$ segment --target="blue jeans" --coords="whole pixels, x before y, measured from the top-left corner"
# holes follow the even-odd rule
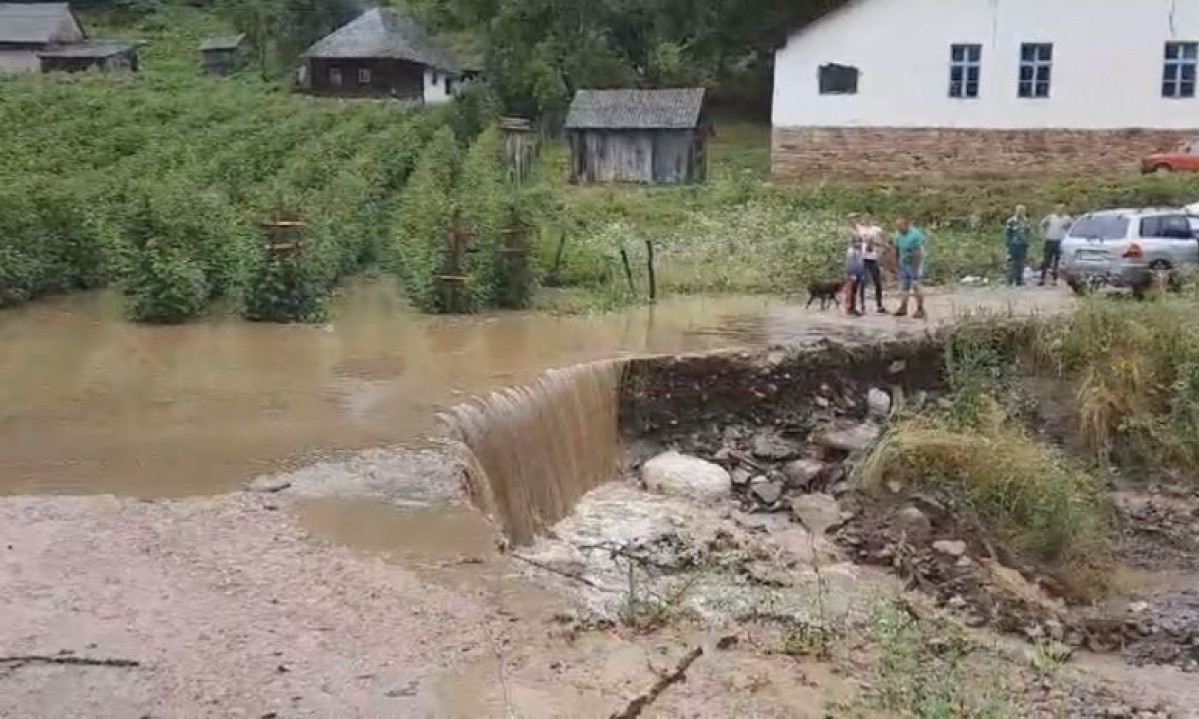
[[[901,260],[898,267],[898,272],[901,288],[905,292],[911,291],[920,284],[923,278],[924,272],[923,264],[917,265],[907,262]]]

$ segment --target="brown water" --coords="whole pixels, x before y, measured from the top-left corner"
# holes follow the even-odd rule
[[[475,394],[532,380],[547,368],[630,354],[700,350],[758,342],[765,325],[754,320],[768,315],[780,303],[758,298],[682,299],[596,317],[511,313],[465,318],[423,317],[408,311],[386,285],[365,283],[351,287],[335,304],[327,326],[258,325],[229,319],[171,327],[140,326],[123,320],[119,298],[107,292],[61,298],[0,312],[0,493],[115,493],[154,497],[215,493],[236,488],[251,477],[302,466],[326,452],[395,444],[416,445],[437,429],[436,413]]]
[[[450,409],[446,417],[450,434],[462,443],[467,489],[475,505],[500,523],[506,536],[516,543],[530,542],[536,532],[567,515],[582,495],[615,476],[620,446],[618,431],[619,388],[622,366],[619,361],[607,360],[552,370],[527,385],[506,389]]]

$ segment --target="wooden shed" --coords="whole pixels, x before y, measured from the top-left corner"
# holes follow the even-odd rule
[[[208,38],[201,43],[200,48],[201,69],[207,74],[224,75],[229,75],[240,70],[246,66],[248,59],[248,47],[245,34]]]
[[[706,181],[707,171],[707,142],[711,132],[705,106],[705,91],[701,89],[666,89],[662,90],[584,90],[577,93],[572,103],[564,126],[571,149],[571,182],[583,184],[617,182],[653,184],[686,184]]]
[[[135,72],[139,70],[139,57],[138,46],[129,42],[115,41],[88,40],[76,43],[43,50],[37,53],[41,63],[42,72],[75,72],[96,69],[104,71],[124,71]]]

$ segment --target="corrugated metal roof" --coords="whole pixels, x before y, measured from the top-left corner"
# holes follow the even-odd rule
[[[68,3],[0,3],[0,42],[9,43],[45,44],[53,42],[55,33],[61,26],[64,21],[74,21]]]
[[[235,50],[241,45],[245,38],[245,33],[235,35],[209,38],[204,40],[200,45],[200,51],[227,50]]]
[[[698,126],[706,90],[700,88],[687,89],[641,90],[582,90],[577,92],[570,108],[565,124],[566,129],[691,129]]]
[[[132,43],[119,41],[86,41],[37,51],[37,55],[41,57],[62,58],[105,58],[124,53],[136,49],[136,45]]]
[[[457,73],[458,65],[449,50],[414,19],[395,10],[375,8],[367,11],[353,21],[317,42],[305,53],[305,57],[331,59],[381,58],[405,60]]]

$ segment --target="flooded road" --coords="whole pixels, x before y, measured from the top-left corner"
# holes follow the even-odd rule
[[[435,412],[474,394],[530,380],[546,369],[601,358],[807,341],[824,337],[851,339],[923,330],[925,324],[882,316],[850,320],[834,310],[823,313],[765,298],[680,298],[606,315],[559,317],[528,312],[466,317],[426,317],[407,310],[388,286],[362,282],[352,286],[335,302],[328,326],[258,325],[231,319],[168,327],[138,325],[122,319],[119,297],[107,292],[59,298],[0,313],[0,494],[118,494],[148,497],[172,497],[217,493],[237,488],[253,476],[299,468],[335,452],[387,445],[420,445],[435,429]],[[933,301],[934,317],[947,318],[960,309],[1056,306],[1066,301],[1059,293],[1032,292],[1014,297],[1000,292],[980,291]]]
[[[434,429],[436,411],[477,392],[526,381],[549,367],[626,354],[710,349],[742,343],[736,334],[717,331],[727,316],[755,316],[778,303],[758,298],[679,300],[598,317],[565,317],[520,313],[464,318],[422,317],[407,310],[388,287],[374,283],[352,286],[335,304],[329,326],[253,325],[233,319],[170,327],[141,326],[122,319],[119,296],[96,294],[59,298],[0,313],[0,493],[115,493],[158,498],[215,493],[235,488],[251,477],[304,465],[325,452],[394,444],[417,444]]]

